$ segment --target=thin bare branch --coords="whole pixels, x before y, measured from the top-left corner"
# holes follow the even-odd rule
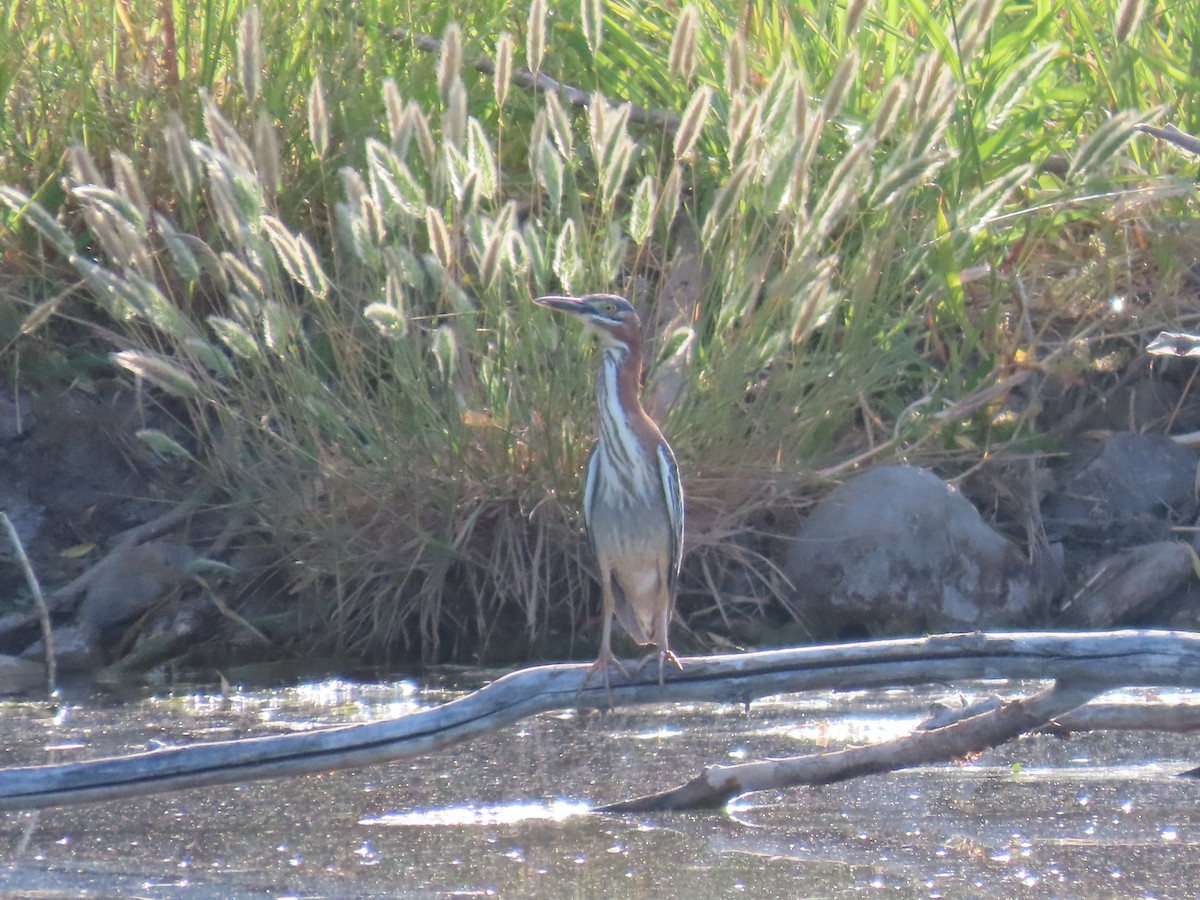
[[[1134,130],[1147,134],[1160,140],[1164,140],[1177,146],[1184,150],[1194,154],[1200,155],[1200,139],[1169,124],[1163,128],[1146,124],[1139,124],[1134,126]]]
[[[585,108],[590,106],[597,95],[558,81],[542,72],[531,72],[526,67],[512,71],[511,82],[524,90],[551,92],[572,105]],[[682,118],[677,113],[645,109],[619,101],[606,98],[609,105],[615,109],[627,104],[630,108],[629,121],[663,130],[670,137],[679,127]],[[435,37],[399,27],[379,26],[382,33],[398,41],[409,41],[420,51],[436,55],[442,53],[442,41]],[[495,76],[496,65],[490,58],[478,57],[465,64],[488,77]]]
[[[42,631],[46,671],[48,696],[53,696],[57,690],[56,679],[57,671],[53,637],[49,610],[39,581],[34,571],[15,526],[5,512],[0,511],[0,522],[3,526],[15,551],[29,587],[35,601],[35,608]]]

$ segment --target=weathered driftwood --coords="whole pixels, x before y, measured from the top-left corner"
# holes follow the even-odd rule
[[[862,747],[733,765],[708,767],[695,778],[677,788],[598,808],[602,812],[640,812],[718,808],[740,795],[754,791],[831,783],[858,777],[954,759],[989,749],[1040,727],[1091,699],[1098,691],[1093,688],[1057,684],[1031,697],[1002,703],[999,707],[930,731],[920,731],[895,740]]]
[[[1055,717],[1053,721],[1038,729],[1037,733],[1057,735],[1065,737],[1075,733],[1098,731],[1133,731],[1188,732],[1200,730],[1200,700],[1183,700],[1176,698],[1169,702],[1150,700],[1122,702],[1096,701]],[[998,697],[992,697],[964,707],[940,709],[919,725],[918,730],[930,730],[943,727],[957,721],[997,709],[1004,701]]]
[[[1200,731],[1200,703],[1087,703],[1103,689],[1058,684],[1031,697],[1005,702],[995,697],[959,710],[944,710],[925,722],[912,735],[868,746],[732,765],[708,767],[687,783],[660,792],[595,808],[597,812],[637,813],[720,808],[739,795],[756,791],[829,784],[861,776],[950,761],[987,750],[1027,733],[1053,734],[1064,737],[1076,732],[1102,730]],[[1198,778],[1200,768],[1179,774]]]
[[[668,671],[666,685],[640,680],[626,682],[614,672],[611,699],[618,706],[684,700],[747,703],[756,698],[793,692],[855,689],[986,678],[1054,679],[1060,686],[1048,699],[1025,701],[1033,728],[1052,719],[1062,703],[1120,686],[1200,687],[1200,635],[1180,632],[1125,631],[1094,633],[1036,633],[943,635],[920,639],[899,639],[684,659],[682,672]],[[141,795],[153,792],[334,770],[425,754],[544,711],[581,706],[607,706],[604,686],[592,683],[580,690],[588,665],[572,663],[519,670],[463,698],[395,720],[310,732],[164,749],[128,756],[75,763],[0,769],[0,809],[35,808]]]
[[[1058,717],[1037,731],[1066,737],[1072,734],[1093,731],[1133,731],[1188,732],[1200,730],[1200,702],[1147,702],[1113,703],[1097,702],[1086,705]]]

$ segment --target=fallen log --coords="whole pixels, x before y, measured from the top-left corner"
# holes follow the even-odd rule
[[[1060,703],[1078,704],[1088,697],[1116,687],[1200,687],[1200,634],[1159,631],[1117,631],[1093,633],[980,633],[872,641],[683,659],[683,671],[668,671],[664,686],[653,680],[626,680],[614,672],[610,700],[617,705],[704,701],[744,704],[765,696],[805,691],[845,690],[983,679],[1056,680],[1058,687],[1028,721],[1033,728],[1051,722]],[[583,685],[587,664],[562,664],[518,670],[462,698],[394,720],[310,732],[160,749],[128,756],[52,765],[0,769],[0,809],[31,809],[134,796],[170,790],[328,771],[426,754],[544,711],[583,706],[606,708],[610,699],[603,685]]]

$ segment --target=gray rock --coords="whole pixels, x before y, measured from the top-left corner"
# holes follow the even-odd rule
[[[78,611],[79,619],[101,627],[113,625],[131,618],[147,608],[189,576],[188,567],[197,557],[190,547],[163,542],[150,542],[112,553],[101,565],[93,577]]]
[[[1162,431],[1170,427],[1180,431],[1192,430],[1198,426],[1195,405],[1184,402],[1185,394],[1179,385],[1150,374],[1146,374],[1118,387],[1098,400],[1098,408],[1088,420],[1089,428],[1106,428],[1121,432],[1149,430]]]
[[[1099,456],[1065,484],[1062,489],[1049,495],[1043,505],[1047,530],[1052,533],[1097,539],[1119,538],[1124,544],[1136,539],[1166,538],[1170,521],[1191,516],[1196,508],[1195,490],[1198,456],[1195,451],[1161,435],[1120,432],[1110,436]]]
[[[1030,565],[1017,547],[990,529],[967,499],[928,470],[894,464],[877,468],[838,487],[819,503],[802,526],[788,553],[787,572],[795,587],[793,611],[817,638],[972,630],[1026,624],[1032,616]]]
[[[56,667],[59,673],[70,673],[90,671],[104,664],[104,657],[100,645],[98,628],[90,622],[84,622],[77,625],[67,625],[54,628],[53,633]],[[32,662],[44,660],[44,642],[40,639],[21,652],[21,658]]]
[[[43,666],[35,662],[7,655],[0,655],[0,694],[5,696],[25,693],[40,688],[44,690],[46,685],[46,672]]]
[[[1181,591],[1195,578],[1194,557],[1187,544],[1175,541],[1161,541],[1126,549],[1105,559],[1086,573],[1083,582],[1086,586],[1064,611],[1065,619],[1086,628],[1105,628],[1117,625],[1166,625],[1177,610]]]

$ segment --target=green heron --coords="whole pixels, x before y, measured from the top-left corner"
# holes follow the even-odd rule
[[[669,647],[668,631],[673,611],[681,559],[684,518],[682,486],[674,454],[656,424],[647,415],[639,398],[643,343],[639,317],[627,299],[611,294],[592,294],[578,298],[547,296],[534,299],[537,304],[578,316],[601,340],[601,364],[596,386],[597,414],[597,440],[587,464],[583,510],[585,523],[599,567],[603,604],[603,629],[599,657],[585,676],[583,684],[599,669],[608,689],[610,666],[626,671],[610,649],[613,613],[626,631],[638,644],[656,644],[657,650],[641,664],[657,656],[660,685],[663,681],[665,660],[682,667]]]

